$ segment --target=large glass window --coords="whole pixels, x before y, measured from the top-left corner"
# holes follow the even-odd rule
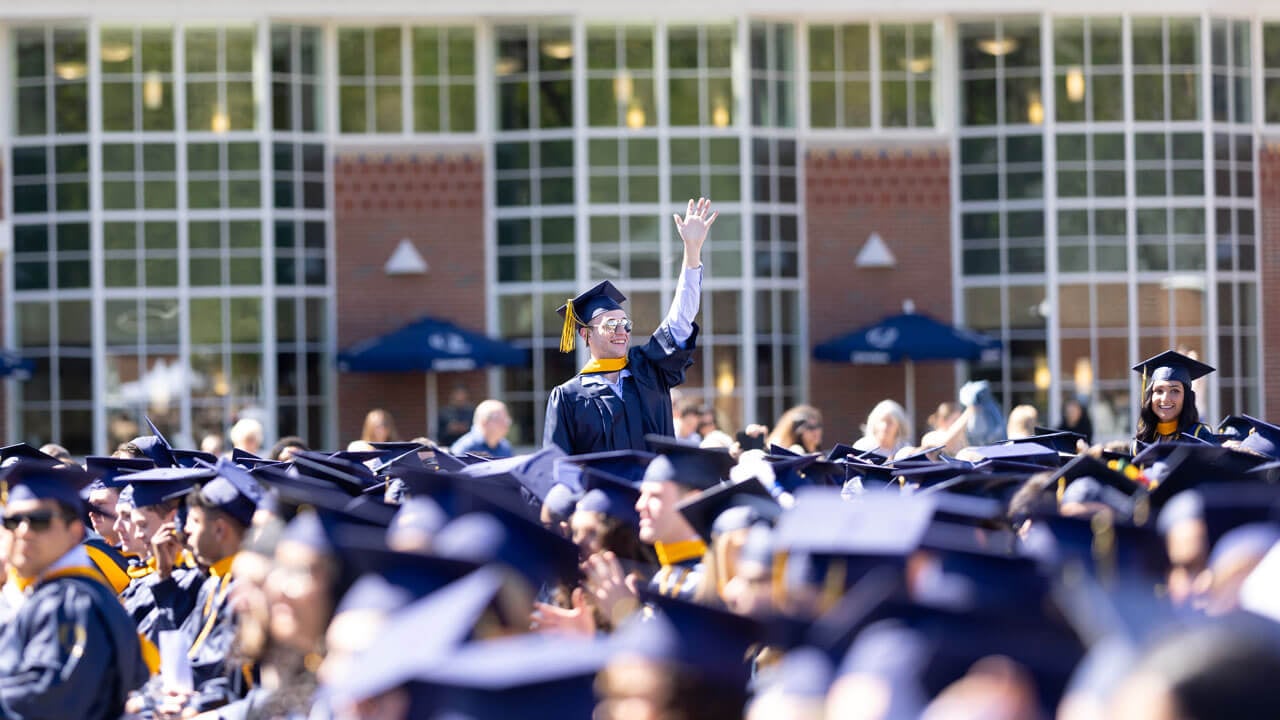
[[[173,33],[171,28],[106,27],[101,31],[102,107],[102,126],[104,131],[172,131],[175,126],[173,82]]]
[[[808,31],[809,59],[810,124],[816,128],[851,128],[932,127],[934,123],[934,32],[932,23],[811,24]]]
[[[18,135],[71,134],[88,132],[88,101],[87,80],[88,74],[87,35],[83,29],[74,27],[31,27],[14,29],[12,37],[15,54],[15,97],[13,104],[13,125]]]
[[[240,27],[189,27],[185,32],[185,67],[187,130],[221,132],[254,129],[256,120],[253,65],[257,33],[252,26]]]

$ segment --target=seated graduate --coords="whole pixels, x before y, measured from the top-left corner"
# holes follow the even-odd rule
[[[586,344],[591,359],[577,375],[553,389],[549,397],[544,422],[543,445],[557,445],[569,455],[626,449],[645,450],[644,435],[652,433],[672,437],[675,433],[672,412],[671,389],[685,382],[685,371],[693,362],[698,326],[692,322],[699,309],[702,275],[701,249],[717,213],[711,212],[709,200],[690,201],[685,218],[675,217],[677,229],[684,243],[684,262],[669,313],[643,346],[629,348],[633,324],[620,304],[627,298],[607,280],[571,299],[557,310],[564,320],[560,351],[571,352],[578,337]]]
[[[8,487],[3,530],[6,559],[21,600],[14,616],[0,628],[0,717],[114,719],[121,715],[127,694],[148,679],[133,624],[117,600],[115,591],[93,564],[83,543],[86,530],[81,514],[85,510],[79,493],[93,478],[78,467],[54,467],[36,463],[22,463],[10,468],[3,479]]]
[[[1184,434],[1209,442],[1216,442],[1214,432],[1199,420],[1195,393],[1192,387],[1192,381],[1213,372],[1215,368],[1170,349],[1135,365],[1131,368],[1143,376],[1142,400],[1133,449],[1134,455],[1146,444],[1178,440]]]

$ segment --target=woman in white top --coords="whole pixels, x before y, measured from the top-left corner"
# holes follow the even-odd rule
[[[864,436],[854,443],[854,448],[861,451],[873,451],[883,456],[891,458],[902,448],[912,446],[913,429],[903,407],[895,401],[886,399],[881,401],[871,410],[864,427]]]

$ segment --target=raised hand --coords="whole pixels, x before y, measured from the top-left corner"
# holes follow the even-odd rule
[[[686,263],[686,267],[696,267],[701,264],[700,253],[711,227],[719,213],[711,211],[711,200],[704,198],[699,198],[696,202],[690,198],[685,216],[681,218],[678,214],[673,215],[677,230],[684,244]]]
[[[535,603],[535,609],[531,618],[531,626],[533,630],[546,633],[560,633],[584,636],[593,636],[596,630],[596,625],[591,606],[588,604],[586,595],[582,588],[578,587],[573,590],[571,597],[573,609],[566,609],[543,603]]]
[[[628,616],[638,608],[638,595],[634,580],[625,573],[615,554],[608,551],[592,554],[582,565],[586,579],[584,584],[604,616],[616,627]]]

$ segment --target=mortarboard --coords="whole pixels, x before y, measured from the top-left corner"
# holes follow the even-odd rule
[[[93,476],[77,465],[71,464],[56,466],[38,462],[20,462],[8,467],[0,476],[0,489],[4,489],[4,504],[25,500],[55,500],[75,510],[79,514],[85,505],[80,492],[93,480]]]
[[[659,454],[649,464],[643,477],[644,482],[674,482],[695,489],[704,490],[719,484],[729,473],[735,462],[727,450],[722,448],[702,448],[683,443],[673,438],[648,433],[644,438],[652,450]]]
[[[154,461],[157,467],[177,467],[177,462],[172,453],[172,447],[148,416],[144,416],[145,421],[153,434],[135,438],[130,442],[136,447],[147,457]]]
[[[922,487],[929,487],[956,479],[974,473],[976,466],[966,461],[950,459],[945,461],[905,465],[900,467],[895,465],[892,471],[892,480],[902,486],[910,484]]]
[[[170,449],[170,452],[178,466],[190,468],[197,467],[197,462],[203,462],[211,465],[215,464],[218,460],[217,456],[211,453],[195,450]]]
[[[479,563],[426,552],[409,552],[397,550],[388,545],[384,534],[372,527],[342,523],[336,523],[331,532],[336,555],[349,565],[352,575],[376,574],[418,597],[423,597],[463,577],[481,567]]]
[[[438,532],[433,541],[433,551],[444,556],[480,563],[501,562],[523,575],[535,589],[546,583],[564,582],[572,584],[580,577],[577,545],[520,514],[496,503],[482,500],[477,497],[477,510],[456,518]]]
[[[1116,522],[1105,512],[1088,517],[1045,516],[1036,518],[1035,522],[1045,524],[1056,540],[1057,564],[1063,567],[1078,564],[1089,570],[1104,583],[1113,583],[1119,578],[1146,578],[1154,582],[1164,579],[1168,563],[1164,541],[1153,529],[1124,522]]]
[[[892,481],[894,468],[887,466],[851,460],[845,463],[846,476],[850,479],[858,478],[865,486],[872,482],[876,482],[884,486]]]
[[[933,446],[921,448],[901,457],[895,457],[890,461],[896,465],[906,462],[932,462],[935,460],[929,456],[942,450],[946,446]]]
[[[759,522],[773,524],[782,512],[782,508],[765,487],[754,477],[736,483],[721,485],[697,494],[677,504],[676,508],[704,541],[710,544],[714,537],[724,532],[747,528]]]
[[[852,456],[858,455],[859,451],[850,445],[842,443],[837,443],[827,454],[826,459],[830,461],[846,461]]]
[[[987,461],[1015,462],[1052,468],[1060,466],[1061,460],[1057,450],[1047,445],[1025,439],[1021,442],[1015,441],[1008,441],[996,444],[968,448],[967,452],[973,453]]]
[[[692,674],[727,690],[745,693],[752,667],[749,649],[765,639],[767,630],[760,621],[711,606],[668,596],[641,587],[640,599],[655,610],[654,617],[645,622],[634,619],[623,626],[615,635],[618,651],[624,654],[632,654],[673,667],[683,674]]]
[[[1218,425],[1216,431],[1220,439],[1226,440],[1230,439],[1241,440],[1248,435],[1253,428],[1253,424],[1248,416],[1238,415],[1227,415]]]
[[[1148,466],[1148,475],[1156,475],[1158,479],[1150,491],[1149,499],[1152,508],[1157,510],[1174,495],[1183,490],[1211,483],[1240,482],[1249,480],[1249,471],[1266,463],[1265,458],[1221,446],[1206,444],[1170,443],[1158,443],[1147,448],[1135,458],[1135,463]]]
[[[576,503],[576,511],[581,512],[597,512],[617,519],[638,529],[639,525],[639,516],[635,508],[640,495],[638,484],[589,466],[583,469],[583,480],[585,492]]]
[[[94,487],[105,487],[121,489],[129,483],[125,475],[156,467],[149,458],[120,458],[109,456],[87,456],[84,463],[86,470],[96,477]]]
[[[354,702],[377,696],[408,683],[420,672],[441,663],[472,634],[477,624],[493,603],[503,585],[503,574],[495,568],[481,568],[404,608],[389,618],[369,647],[354,660],[352,666],[361,669],[337,679],[329,691],[341,702]]]
[[[1167,350],[1135,365],[1130,369],[1142,375],[1142,391],[1144,395],[1150,384],[1162,380],[1178,380],[1189,388],[1194,380],[1215,371],[1215,368],[1172,350]]]
[[[850,463],[828,461],[816,455],[796,455],[792,457],[768,456],[767,459],[771,462],[775,477],[774,482],[776,486],[794,494],[801,486],[834,486],[839,487],[843,485],[849,473]]]
[[[818,554],[904,557],[916,548],[934,514],[935,502],[925,496],[905,496],[889,491],[869,491],[848,502],[841,500],[838,490],[827,488],[802,488],[797,492],[795,505],[779,518],[774,539],[779,549],[805,551]]]
[[[570,299],[555,312],[564,319],[560,348],[561,352],[569,353],[574,349],[578,328],[586,325],[596,316],[605,312],[622,309],[621,303],[626,301],[626,297],[610,281],[606,280]]]
[[[576,491],[564,484],[556,483],[548,492],[543,501],[543,508],[550,512],[552,522],[563,522],[568,520],[575,510],[577,503],[584,493]]]
[[[566,466],[589,467],[604,471],[618,478],[637,483],[643,479],[646,468],[656,455],[645,451],[627,449],[559,457],[556,461],[557,470]]]
[[[1254,452],[1262,454],[1273,460],[1280,459],[1280,428],[1264,421],[1246,415],[1242,418],[1249,423],[1250,429],[1239,441],[1242,447]]]
[[[556,482],[555,467],[557,460],[565,457],[563,450],[553,444],[529,454],[491,460],[467,466],[459,474],[472,478],[485,478],[493,482],[503,482],[514,488],[521,487],[525,489],[540,501]]]
[[[48,465],[56,465],[63,464],[62,460],[47,454],[24,442],[15,444],[0,448],[0,467],[6,467],[19,462],[36,462]]]
[[[173,499],[189,492],[194,483],[209,480],[217,476],[212,469],[204,468],[158,467],[151,469],[139,471],[128,476],[129,485],[132,489],[133,506],[139,509],[159,504],[167,500]]]
[[[440,505],[428,496],[420,496],[407,499],[400,505],[387,528],[388,539],[397,534],[408,533],[415,537],[431,538],[447,523],[448,517]]]
[[[201,484],[198,491],[203,501],[232,517],[245,526],[250,525],[258,504],[264,493],[263,488],[251,474],[231,461],[224,458],[211,467],[206,464],[201,464],[214,472],[217,476]]]
[[[1052,448],[1061,454],[1072,455],[1077,455],[1077,441],[1085,440],[1085,436],[1079,433],[1069,431],[1048,429],[1036,426],[1034,435],[1026,437],[1010,439],[1008,442],[1016,444],[1025,443],[1033,443]]]
[[[302,475],[330,482],[337,487],[351,495],[357,495],[375,482],[375,477],[369,468],[361,463],[335,457],[314,451],[298,451],[292,456],[293,470]]]
[[[1280,522],[1280,486],[1260,483],[1214,483],[1178,493],[1165,503],[1157,520],[1157,526],[1162,534],[1167,533],[1175,523],[1184,519],[1195,518],[1204,521],[1210,547],[1233,528],[1253,523]]]

